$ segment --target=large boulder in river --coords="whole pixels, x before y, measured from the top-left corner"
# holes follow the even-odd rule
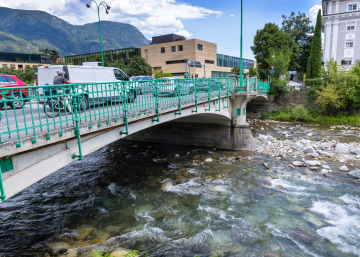
[[[340,143],[336,145],[335,150],[338,152],[343,153],[347,153],[349,152],[349,148],[346,146]]]
[[[117,257],[122,257],[130,253],[130,251],[123,248],[117,248],[119,249],[115,249],[110,255],[110,256]]]
[[[350,175],[356,178],[360,179],[360,170],[358,169],[356,169],[348,173]]]

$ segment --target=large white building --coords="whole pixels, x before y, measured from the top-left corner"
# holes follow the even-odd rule
[[[360,0],[322,0],[323,12],[322,22],[324,35],[323,61],[328,61],[333,57],[339,65],[344,65],[348,68],[360,61]]]

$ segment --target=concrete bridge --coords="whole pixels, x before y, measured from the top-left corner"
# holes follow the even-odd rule
[[[252,99],[267,101],[270,85],[253,78],[242,79],[227,78],[225,79],[203,79],[136,82],[103,83],[97,84],[76,84],[68,86],[49,86],[33,87],[0,89],[0,104],[5,104],[5,109],[1,110],[0,135],[0,178],[1,200],[11,197],[54,172],[79,159],[115,141],[123,139],[211,147],[228,150],[253,150],[255,146],[249,125],[246,121],[246,105]],[[67,99],[71,113],[65,108],[61,108],[61,99]]]

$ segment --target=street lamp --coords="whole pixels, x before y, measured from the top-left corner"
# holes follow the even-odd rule
[[[93,0],[92,0],[85,6],[88,8],[92,7],[90,6],[91,2],[94,2],[96,4],[98,11],[99,26],[100,38],[101,51],[102,61],[102,67],[104,67],[104,59],[103,55],[102,38],[101,32],[100,15],[99,10],[100,6],[103,6],[105,8],[106,14],[109,14],[109,11],[111,7],[106,3],[103,1],[98,4]]]
[[[240,88],[242,88],[243,80],[243,59],[242,55],[243,47],[243,0],[241,0],[241,24],[240,47]]]

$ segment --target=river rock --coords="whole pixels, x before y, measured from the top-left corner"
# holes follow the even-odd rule
[[[335,150],[338,152],[343,153],[347,153],[349,152],[349,148],[346,146],[340,143],[336,145]]]
[[[259,138],[260,141],[265,142],[268,140],[268,137],[264,135],[260,135]]]
[[[306,164],[310,166],[321,166],[321,163],[319,161],[315,160],[312,161],[308,160],[309,161],[305,161],[305,165]]]
[[[209,163],[213,162],[213,159],[212,158],[208,158],[204,161],[207,163]]]
[[[345,166],[342,166],[338,169],[341,171],[345,172],[349,171],[348,167],[344,165]]]
[[[173,183],[171,181],[167,181],[163,183],[160,189],[165,192],[167,192],[172,186],[173,188]]]
[[[50,242],[46,244],[49,248],[51,248],[54,253],[56,253],[60,251],[61,250],[66,250],[66,251],[72,248],[69,244],[62,242]]]
[[[307,136],[313,136],[313,134],[312,133],[308,133]]]
[[[315,158],[320,156],[319,155],[317,152],[316,152],[315,152],[310,155],[313,155],[311,156]]]
[[[315,165],[314,167],[310,167],[311,170],[317,170],[317,167]]]
[[[114,257],[122,257],[126,255],[127,253],[128,255],[130,251],[123,248],[119,248],[115,249],[113,252],[112,251],[110,255]]]
[[[360,155],[360,148],[355,148],[357,149],[352,149],[350,152],[351,154]]]
[[[307,243],[313,243],[314,241],[314,237],[310,234],[304,231],[299,228],[295,228],[294,231],[294,235],[299,239]]]
[[[296,167],[291,164],[289,164],[288,167],[293,168],[294,168]]]
[[[356,169],[348,173],[350,175],[356,178],[360,179],[360,170],[358,169]]]
[[[217,185],[218,186],[214,186],[211,190],[213,192],[222,192],[223,190],[223,188],[221,186]]]
[[[314,148],[310,146],[305,147],[303,148],[303,152],[307,154],[311,154],[315,152]]]
[[[325,169],[329,170],[331,168],[327,165],[322,165],[322,168]]]
[[[95,228],[91,226],[87,225],[83,225],[85,226],[81,226],[76,229],[76,234],[75,238],[78,240],[82,240],[84,239],[93,232]]]
[[[301,167],[302,166],[302,162],[298,161],[293,161],[292,164],[293,165],[297,167]]]
[[[267,168],[265,169],[269,169],[270,168],[268,164],[269,163],[263,163],[263,165]]]
[[[322,169],[321,172],[322,175],[325,175],[329,173],[330,172],[326,169]]]

